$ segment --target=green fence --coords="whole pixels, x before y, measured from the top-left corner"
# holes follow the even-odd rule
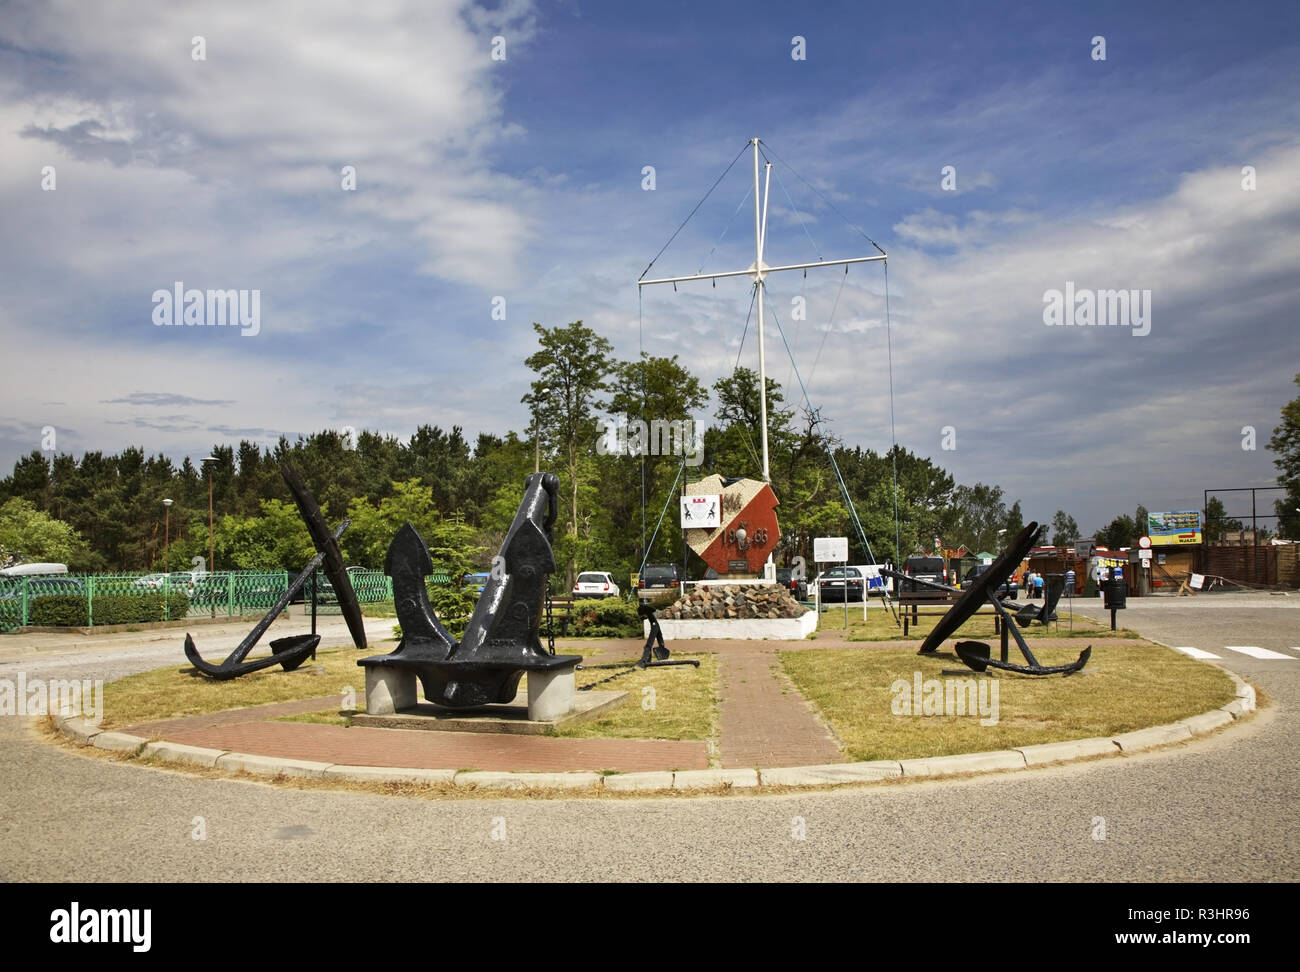
[[[0,632],[23,626],[89,626],[175,620],[191,617],[224,617],[265,613],[288,590],[288,572],[231,571],[203,573],[62,575],[0,578]],[[391,579],[379,571],[350,571],[351,581],[360,602],[383,601],[392,597]],[[337,610],[337,601],[324,575],[319,575],[321,601]],[[310,582],[303,594],[310,599]]]

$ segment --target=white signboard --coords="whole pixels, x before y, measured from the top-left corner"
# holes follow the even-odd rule
[[[715,493],[706,495],[689,495],[681,497],[681,525],[682,529],[693,528],[718,528],[721,523],[721,497]]]
[[[818,563],[846,563],[848,559],[848,544],[847,537],[827,537],[823,538],[814,538],[814,561]]]
[[[1138,551],[1140,560],[1145,561],[1151,561],[1153,552],[1149,549],[1142,549]]]

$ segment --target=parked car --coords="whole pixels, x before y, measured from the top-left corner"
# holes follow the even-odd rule
[[[480,595],[491,576],[490,572],[478,572],[464,575],[462,579],[462,586],[465,592],[474,594],[475,596]]]
[[[1019,590],[1019,586],[1012,576],[1000,585],[996,593],[1000,597],[1015,599]],[[989,568],[990,564],[976,564],[968,573],[966,578],[961,582],[961,589],[966,590]]]
[[[572,592],[574,598],[596,598],[619,597],[621,593],[620,589],[608,572],[582,572],[577,577]]]
[[[776,568],[777,583],[781,586],[787,588],[796,599],[801,601],[807,599],[808,593],[808,586],[806,580],[801,578],[795,579],[793,568],[781,568]]]
[[[948,573],[944,559],[938,556],[918,555],[907,558],[904,563],[903,573],[918,580],[939,584],[948,584]],[[908,592],[930,592],[936,594],[942,593],[925,585],[905,582],[904,590]]]
[[[866,581],[865,572],[855,566],[835,566],[822,573],[818,578],[819,596],[822,602],[831,601],[861,600],[865,597]]]
[[[675,593],[680,590],[682,580],[680,567],[675,564],[647,564],[638,581],[638,599],[643,600],[654,600],[668,593]]]

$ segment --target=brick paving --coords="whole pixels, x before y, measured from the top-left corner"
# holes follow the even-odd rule
[[[177,732],[267,720],[287,716],[338,709],[341,704],[340,696],[335,694],[308,699],[260,705],[207,714],[156,721],[128,727],[122,731],[138,735],[164,737],[172,739]]]
[[[719,754],[722,767],[731,768],[817,765],[844,761],[838,745],[804,699],[780,673],[776,648],[764,642],[736,642],[718,653],[721,700]]]
[[[348,727],[300,723],[242,722],[237,724],[167,733],[167,740],[189,745],[247,753],[341,764],[413,768],[508,771],[564,771],[616,769],[624,772],[708,768],[707,743],[616,739],[575,739],[489,733],[469,733]]]

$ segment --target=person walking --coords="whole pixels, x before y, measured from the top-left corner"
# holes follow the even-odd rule
[[[1040,573],[1035,573],[1034,577],[1035,597],[1037,599],[1042,599],[1043,595],[1044,579],[1043,575]]]

